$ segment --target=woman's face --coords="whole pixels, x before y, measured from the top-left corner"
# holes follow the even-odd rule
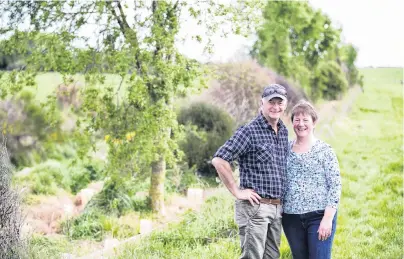
[[[295,133],[297,137],[305,137],[311,135],[313,132],[315,125],[312,118],[309,114],[298,114],[294,116],[293,121],[293,128]]]

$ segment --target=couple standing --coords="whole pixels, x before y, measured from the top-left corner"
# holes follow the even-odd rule
[[[341,184],[338,160],[332,148],[324,142],[315,138],[313,132],[318,118],[316,112],[311,104],[305,101],[300,102],[291,110],[291,118],[296,139],[288,142],[288,130],[280,118],[287,106],[287,91],[282,85],[272,84],[265,88],[262,95],[260,115],[247,124],[239,128],[235,133],[215,154],[212,162],[225,185],[236,198],[235,209],[235,219],[238,226],[242,253],[241,258],[264,259],[280,258],[280,253],[279,249],[281,237],[282,227],[291,249],[294,259],[326,259],[331,258],[331,250],[334,234],[336,229],[337,209],[341,193]],[[230,163],[235,160],[239,161],[240,181],[240,187],[236,185]]]

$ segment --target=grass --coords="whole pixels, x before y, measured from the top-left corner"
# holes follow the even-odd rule
[[[40,101],[45,101],[48,96],[56,89],[58,85],[63,83],[62,75],[58,73],[49,72],[47,73],[43,73],[39,74],[36,78],[37,88],[37,93],[36,98]],[[106,74],[105,86],[110,86],[117,89],[119,86],[121,78],[117,75],[110,74]],[[83,75],[77,75],[73,78],[81,85],[79,86],[84,86],[85,79]],[[126,88],[126,83],[124,82],[120,90],[120,95],[122,95]]]
[[[33,259],[54,259],[67,258],[61,256],[64,254],[74,254],[78,256],[83,256],[100,247],[101,247],[101,244],[93,241],[87,241],[84,243],[80,241],[73,241],[63,236],[51,236],[51,237],[33,234],[28,242],[29,249],[28,254],[28,258]]]
[[[336,127],[333,130],[336,138],[327,140],[335,149],[339,158],[343,181],[343,188],[342,199],[339,212],[338,225],[333,253],[335,258],[403,258],[403,180],[402,169],[403,140],[402,87],[399,82],[403,78],[402,69],[362,69],[365,81],[364,94],[359,96],[348,117],[335,123]]]
[[[340,163],[343,185],[342,197],[338,214],[338,225],[333,250],[333,258],[339,259],[370,258],[385,258],[394,259],[403,258],[403,153],[403,95],[400,81],[403,77],[402,69],[362,69],[365,81],[364,93],[360,95],[347,116],[344,115],[334,121],[333,136],[323,139],[335,149]],[[238,243],[237,228],[233,219],[233,198],[227,193],[210,200],[200,213],[189,213],[181,223],[171,226],[167,231],[157,232],[148,237],[119,249],[112,258],[237,258],[240,252]],[[281,251],[281,258],[292,258],[284,236],[282,236]]]

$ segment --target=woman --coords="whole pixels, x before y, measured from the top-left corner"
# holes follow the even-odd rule
[[[337,208],[339,203],[341,192],[341,183],[339,165],[337,158],[332,148],[326,143],[314,137],[314,130],[318,117],[316,112],[310,102],[302,101],[293,107],[291,114],[291,118],[296,138],[289,143],[289,152],[287,160],[287,179],[284,200],[282,225],[294,259],[326,259],[331,258],[331,252],[333,240],[336,228],[337,216]]]

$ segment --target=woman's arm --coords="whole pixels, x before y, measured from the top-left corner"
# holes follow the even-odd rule
[[[327,198],[327,208],[337,210],[340,199],[342,187],[341,180],[339,164],[337,157],[335,153],[330,146],[325,152],[325,160],[324,162],[325,166],[326,182],[329,187]]]
[[[339,165],[337,157],[335,153],[330,146],[325,152],[325,157],[324,166],[326,177],[326,183],[329,188],[327,196],[327,205],[325,209],[324,215],[318,230],[319,236],[318,235],[319,240],[325,240],[331,235],[332,229],[332,223],[336,213],[340,199],[342,186],[341,181]]]

